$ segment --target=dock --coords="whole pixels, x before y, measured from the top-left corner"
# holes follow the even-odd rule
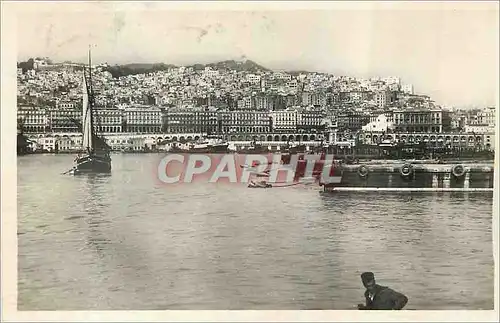
[[[416,188],[400,187],[402,188],[390,187],[331,187],[328,191],[353,192],[492,192],[495,190],[492,188],[436,188],[428,187],[422,188],[414,187]]]
[[[419,160],[396,160],[392,161],[365,161],[355,164],[344,164],[335,166],[334,172],[337,176],[337,181],[324,184],[324,191],[364,191],[397,192],[405,191],[410,192],[492,192],[494,185],[494,161],[455,161],[439,162]]]

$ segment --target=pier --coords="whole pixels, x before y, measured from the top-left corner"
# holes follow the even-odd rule
[[[492,161],[477,162],[451,161],[444,163],[440,163],[433,161],[409,161],[368,161],[350,165],[336,165],[334,170],[341,178],[340,182],[323,184],[325,191],[358,191],[362,190],[385,191],[444,191],[492,191],[494,180],[494,166]]]
[[[398,188],[376,187],[334,187],[329,190],[333,192],[335,191],[346,192],[493,192],[493,188]]]

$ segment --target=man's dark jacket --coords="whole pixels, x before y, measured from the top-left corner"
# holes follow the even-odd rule
[[[408,302],[408,298],[404,295],[395,291],[390,288],[384,286],[376,285],[375,286],[373,302],[369,296],[369,291],[367,290],[364,295],[366,299],[366,306],[359,309],[368,310],[399,310],[403,308]]]

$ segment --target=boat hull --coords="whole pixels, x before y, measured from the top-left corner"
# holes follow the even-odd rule
[[[76,159],[73,174],[75,175],[89,173],[111,173],[111,158],[107,155],[102,156],[96,155],[85,155],[87,156],[80,157]]]
[[[229,145],[221,145],[219,146],[212,146],[204,148],[193,148],[189,149],[189,152],[196,153],[227,153]]]
[[[204,153],[211,153],[215,154],[219,153],[228,153],[229,151],[229,144],[225,145],[214,146],[204,147],[193,147],[188,149],[184,149],[176,147],[171,149],[170,148],[170,152],[179,153],[197,153],[195,154]]]
[[[257,154],[267,154],[271,152],[266,146],[266,148],[262,147],[261,149],[260,147],[258,148],[250,149],[252,148],[238,150],[238,153],[241,154],[252,154],[250,155]]]

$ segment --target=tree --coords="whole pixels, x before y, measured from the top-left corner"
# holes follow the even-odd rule
[[[21,68],[23,73],[25,73],[29,70],[34,69],[34,60],[35,59],[31,58],[27,60],[29,61],[23,62],[18,63],[18,67]]]

